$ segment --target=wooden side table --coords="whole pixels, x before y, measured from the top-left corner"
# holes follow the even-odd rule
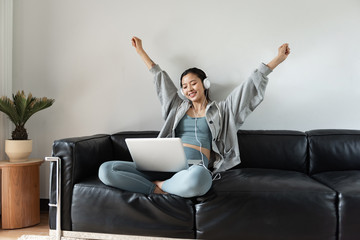
[[[2,170],[1,192],[2,202],[2,229],[10,229],[21,228],[35,225],[40,223],[40,208],[39,167],[45,161],[41,159],[32,159],[25,162],[13,163],[6,161],[0,161],[0,170]]]

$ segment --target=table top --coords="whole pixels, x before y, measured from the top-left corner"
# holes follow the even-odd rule
[[[42,159],[29,159],[28,161],[16,162],[11,162],[8,160],[1,160],[0,163],[0,169],[4,167],[16,167],[27,166],[36,165],[40,165],[45,161]]]

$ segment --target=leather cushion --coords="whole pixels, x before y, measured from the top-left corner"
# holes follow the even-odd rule
[[[164,195],[156,194],[147,195],[119,190],[102,184],[98,178],[95,178],[76,184],[74,188],[71,211],[72,223],[72,230],[77,231],[98,232],[116,234],[128,234],[148,236],[174,237],[185,238],[194,238],[194,210],[193,202],[189,199],[183,198],[168,194]]]
[[[298,171],[305,173],[307,172],[307,142],[306,135],[302,132],[294,131],[272,130],[240,130],[238,133],[238,139],[240,152],[241,162],[242,163],[235,168],[267,168]]]
[[[208,239],[282,239],[336,239],[336,211],[335,207],[336,193],[328,187],[324,186],[306,175],[300,172],[265,169],[236,169],[221,173],[221,180],[214,181],[212,193],[197,199],[202,202],[196,205],[196,220],[197,238]]]
[[[121,132],[111,135],[111,138],[113,146],[114,151],[113,160],[132,161],[132,159],[126,143],[125,140],[127,138],[156,138],[160,132],[156,131],[128,131],[126,132]]]
[[[360,170],[360,163],[359,159],[360,153],[360,131],[356,130],[315,130],[307,132],[309,140],[310,173],[310,174],[314,174],[322,172],[330,171],[353,170]]]
[[[338,192],[338,199],[339,229],[339,240],[352,239],[359,239],[360,233],[360,222],[359,218],[360,214],[360,171],[353,170],[355,171],[339,171],[329,172],[317,174],[313,176],[314,178]]]

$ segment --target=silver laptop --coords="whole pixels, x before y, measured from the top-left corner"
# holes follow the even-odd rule
[[[184,169],[188,169],[188,162],[184,150],[181,139],[179,138],[127,138],[125,140],[133,160],[135,162],[137,169],[145,171],[172,172],[177,172]]]

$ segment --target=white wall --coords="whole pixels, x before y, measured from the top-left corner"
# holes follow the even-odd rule
[[[13,7],[12,0],[0,0],[0,64],[0,96],[7,96],[11,95],[12,91],[12,59],[13,37]],[[6,155],[5,154],[5,139],[7,139],[11,136],[10,125],[10,121],[6,115],[0,112],[0,159],[4,159]]]
[[[262,61],[266,63],[276,55],[278,46],[285,42],[289,42],[292,52],[288,59],[271,74],[265,100],[246,122],[243,129],[274,129],[307,130],[321,128],[341,128],[360,129],[360,113],[358,105],[360,101],[360,0],[331,1],[327,0],[276,1],[258,0],[224,0],[220,1],[196,0],[169,1],[165,0],[142,1],[124,0],[64,0],[60,1],[36,0],[14,0],[14,35],[13,90],[23,89],[39,97],[45,96],[57,99],[51,108],[35,114],[27,125],[30,137],[35,141],[32,157],[42,157],[51,155],[52,142],[56,139],[101,133],[113,133],[124,130],[159,130],[162,124],[160,108],[152,82],[152,77],[130,44],[130,38],[134,35],[141,37],[145,48],[153,59],[172,76],[176,84],[182,71],[189,67],[196,66],[205,70],[212,81],[212,95],[214,99],[222,99],[238,84],[242,82]],[[41,172],[41,198],[48,198],[48,164],[43,164]]]

